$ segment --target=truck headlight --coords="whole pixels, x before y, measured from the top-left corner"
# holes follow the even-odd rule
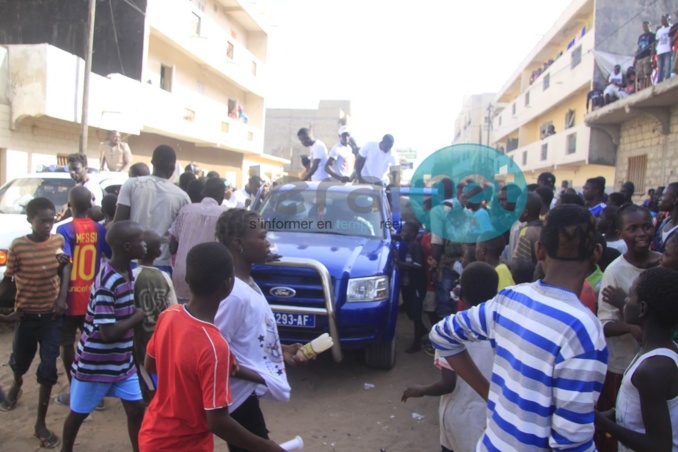
[[[349,279],[347,291],[347,302],[361,302],[381,300],[389,297],[389,280],[388,276],[379,276],[377,277],[357,278]]]

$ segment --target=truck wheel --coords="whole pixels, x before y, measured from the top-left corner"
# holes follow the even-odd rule
[[[365,361],[367,366],[372,368],[388,370],[392,369],[395,365],[396,359],[396,338],[394,337],[391,341],[385,342],[379,342],[368,347],[365,352]]]

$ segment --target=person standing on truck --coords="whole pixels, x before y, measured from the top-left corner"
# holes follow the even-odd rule
[[[325,170],[328,175],[337,180],[344,183],[348,183],[352,180],[351,175],[354,165],[354,157],[353,150],[350,144],[351,137],[348,129],[345,125],[338,130],[339,140],[332,148],[325,166]]]
[[[394,172],[390,168],[398,164],[395,155],[391,152],[394,144],[394,137],[389,134],[385,134],[380,142],[368,142],[359,151],[356,163],[356,173],[358,182],[379,185],[385,185],[385,180],[390,171],[391,177],[390,183],[393,183],[396,179]]]
[[[228,247],[233,257],[235,272],[235,280],[232,291],[220,304],[214,322],[229,345],[241,368],[235,374],[230,386],[232,398],[229,408],[230,416],[253,434],[269,440],[265,419],[259,405],[259,397],[267,394],[274,399],[284,401],[289,400],[291,389],[287,380],[285,364],[294,365],[296,352],[301,348],[302,344],[281,345],[274,315],[262,291],[251,276],[251,265],[263,264],[271,258],[270,245],[266,237],[267,232],[262,219],[256,212],[235,208],[227,211],[219,217],[216,230],[218,241]],[[229,444],[229,452],[238,452],[246,450]]]
[[[300,128],[297,134],[298,137],[303,146],[310,148],[310,164],[302,176],[302,180],[307,181],[309,180],[322,182],[328,180],[328,175],[325,169],[328,157],[328,153],[326,145],[322,141],[314,139],[312,131],[308,128]]]

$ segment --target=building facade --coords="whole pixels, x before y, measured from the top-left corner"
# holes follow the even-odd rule
[[[452,144],[471,143],[485,144],[490,145],[491,134],[490,136],[492,112],[494,108],[495,93],[483,93],[485,94],[468,95],[463,97],[462,108],[455,122],[455,132]]]
[[[643,19],[657,24],[661,15],[676,8],[667,0],[659,0],[650,4],[628,0],[573,0],[553,26],[524,60],[497,94],[493,124],[493,140],[495,147],[505,149],[507,154],[519,165],[529,182],[534,182],[541,172],[549,171],[555,174],[558,182],[568,181],[572,187],[580,189],[589,177],[604,176],[609,188],[614,184],[617,146],[606,132],[588,126],[585,121],[587,95],[594,80],[605,86],[607,75],[603,59],[627,63],[635,53]]]
[[[635,187],[635,201],[641,201],[648,189],[667,185],[672,182],[678,182],[678,77],[674,77],[661,83],[632,95],[625,99],[606,106],[587,115],[585,119],[590,127],[608,134],[617,146],[614,190],[619,191],[623,182],[632,181]]]
[[[99,6],[97,10],[88,107],[89,140],[86,151],[91,166],[99,166],[99,142],[106,141],[108,130],[119,130],[131,147],[135,162],[149,162],[153,149],[161,143],[175,147],[182,167],[192,162],[207,170],[215,170],[239,186],[244,184],[251,166],[270,178],[280,177],[285,160],[263,153],[265,83],[268,34],[260,14],[249,2],[238,0],[132,0]],[[82,46],[86,30],[87,8],[68,0],[44,0],[33,2],[13,2],[11,13],[0,17],[0,109],[0,182],[5,182],[12,173],[34,171],[39,165],[62,164],[66,155],[78,150],[84,74]],[[53,24],[42,32],[36,24]]]
[[[338,130],[342,125],[346,125],[350,128],[351,102],[347,100],[320,100],[317,109],[295,109],[275,108],[266,110],[266,124],[264,140],[264,152],[269,155],[291,161],[283,169],[291,176],[298,176],[302,174],[304,169],[301,163],[301,156],[309,153],[308,149],[302,146],[297,136],[297,132],[304,127],[312,129],[315,139],[323,141],[329,150],[338,140]]]

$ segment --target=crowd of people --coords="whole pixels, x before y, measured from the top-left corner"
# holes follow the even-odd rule
[[[441,372],[439,382],[406,387],[401,399],[440,395],[440,438],[442,451],[482,449],[511,450],[576,448],[660,450],[678,447],[678,346],[678,306],[674,303],[678,279],[678,181],[649,192],[642,206],[633,203],[634,185],[627,181],[619,192],[607,193],[604,177],[589,178],[579,194],[565,184],[558,191],[554,174],[544,173],[524,189],[512,183],[495,187],[485,181],[438,179],[430,196],[410,200],[414,214],[402,227],[398,257],[404,310],[414,329],[408,353],[428,352]],[[251,275],[252,266],[274,259],[259,214],[246,208],[260,190],[262,179],[255,175],[235,194],[218,174],[183,176],[179,186],[170,181],[176,170],[176,152],[163,144],[153,151],[151,174],[146,165],[129,165],[130,176],[117,195],[96,196],[87,176],[87,163],[78,153],[69,157],[69,167],[76,186],[69,193],[68,212],[72,219],[51,234],[58,208],[45,198],[35,198],[25,207],[32,232],[12,242],[0,294],[16,286],[16,309],[0,321],[17,322],[10,360],[14,381],[6,394],[0,388],[0,411],[12,411],[21,398],[24,379],[39,347],[38,400],[34,433],[43,447],[72,451],[81,425],[94,410],[106,409],[105,396],[122,400],[133,450],[213,450],[213,434],[226,441],[231,451],[283,450],[269,438],[259,399],[263,394],[284,402],[291,396],[285,367],[298,364],[300,344],[282,345],[271,308]],[[307,128],[299,130],[299,140],[312,151],[304,179],[384,183],[391,168],[392,135],[354,150],[347,129],[343,128],[331,153]],[[53,400],[70,409],[59,436],[46,423],[60,354],[70,386]],[[357,156],[355,166],[347,165],[348,153]]]
[[[661,17],[659,25],[652,32],[650,21],[642,21],[642,32],[638,38],[632,65],[628,66],[624,72],[619,64],[615,65],[608,77],[607,84],[603,90],[598,82],[593,83],[587,99],[587,111],[599,108],[618,100],[623,99],[636,92],[669,79],[678,73],[678,24],[672,24],[670,15],[666,14]]]
[[[544,173],[523,191],[511,183],[500,188],[494,201],[491,189],[476,199],[478,183],[469,179],[458,184],[455,198],[449,178],[437,182],[437,194],[414,209],[420,222],[407,222],[403,229],[404,250],[398,261],[403,273],[401,289],[407,315],[414,325],[414,335],[409,354],[423,350],[434,357],[434,365],[442,370],[439,382],[408,386],[401,398],[440,396],[440,440],[443,451],[473,450],[477,442],[481,450],[537,450],[577,448],[583,450],[667,450],[678,448],[678,411],[674,408],[678,395],[678,346],[678,305],[674,304],[678,280],[678,181],[651,192],[641,206],[633,203],[634,184],[626,182],[620,192],[606,194],[604,177],[587,179],[581,194],[570,188],[556,189],[554,174]],[[459,207],[475,230],[476,242],[454,243],[460,223],[451,214]],[[503,224],[495,203],[505,212],[514,212],[518,204],[525,205],[515,224]],[[439,236],[441,218],[446,224],[446,237]]]

